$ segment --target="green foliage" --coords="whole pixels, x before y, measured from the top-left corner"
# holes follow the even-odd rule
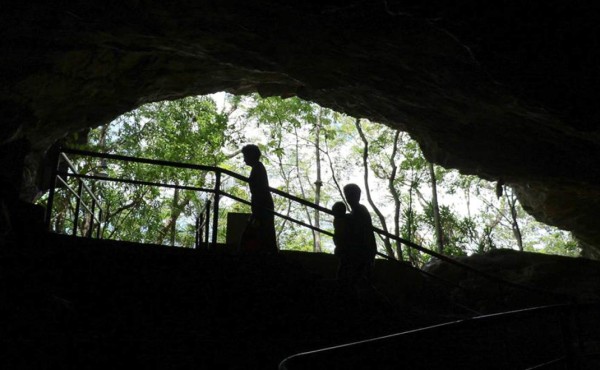
[[[190,97],[185,99],[148,104],[122,116],[105,127],[94,130],[90,133],[90,141],[86,148],[93,151],[106,152],[130,156],[196,164],[218,165],[225,159],[222,149],[227,141],[227,116],[217,111],[216,105],[212,99],[201,97]],[[103,237],[125,240],[133,240],[148,243],[159,243],[191,246],[193,242],[190,226],[206,201],[206,195],[192,191],[110,182],[94,182],[96,192],[102,197],[105,208],[105,220],[102,231]],[[112,178],[201,187],[208,185],[213,180],[210,174],[191,170],[121,161],[107,161],[87,158],[74,158],[81,174],[104,173]],[[67,211],[58,201],[56,208],[59,213]]]
[[[322,182],[320,204],[329,207],[334,201],[341,200],[340,186],[356,181],[364,190],[362,161],[363,147],[354,125],[355,119],[294,97],[290,98],[226,95],[226,106],[219,108],[210,97],[193,97],[144,105],[109,124],[91,131],[86,149],[131,156],[224,167],[243,174],[250,172],[238,156],[229,156],[243,144],[251,142],[259,144],[272,186],[302,198],[314,201],[316,192],[316,153],[320,153]],[[386,126],[361,120],[369,151],[368,164],[369,184],[375,205],[380,209],[389,228],[400,237],[434,249],[435,238],[428,163],[417,143],[404,133],[400,133],[394,149],[396,131]],[[144,242],[192,246],[194,219],[210,198],[206,193],[103,181],[98,181],[92,185],[104,202],[107,217],[102,229],[103,237]],[[483,252],[496,248],[516,248],[507,196],[497,199],[493,184],[478,178],[435,166],[440,216],[446,253],[456,256]],[[105,174],[112,177],[206,188],[214,186],[214,176],[210,173],[160,166],[113,161],[108,162],[82,157],[73,159],[81,174]],[[579,253],[576,242],[566,233],[540,224],[527,215],[517,201],[516,212],[525,250],[574,256]],[[312,232],[288,221],[277,219],[276,225],[280,246],[285,249],[311,250],[314,243]],[[56,231],[68,233],[73,229],[74,200],[63,188],[56,193],[54,227]],[[313,211],[275,196],[276,211],[312,224],[316,221]],[[219,240],[224,240],[226,212],[249,212],[249,206],[222,198],[221,204]],[[232,195],[245,199],[249,198],[246,184],[229,180],[223,188]],[[419,265],[427,261],[429,257],[403,247],[403,258]],[[331,217],[322,214],[321,228],[331,230]],[[331,239],[323,237],[324,251],[333,249]],[[78,226],[85,233],[87,221],[83,217]],[[399,217],[398,229],[391,227],[395,214]],[[390,163],[395,163],[399,169],[393,174]],[[381,222],[374,216],[374,223],[380,228]]]

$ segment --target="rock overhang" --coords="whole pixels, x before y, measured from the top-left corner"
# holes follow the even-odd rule
[[[525,208],[539,220],[571,231],[590,246],[600,246],[600,158],[599,106],[595,101],[600,74],[596,67],[600,57],[599,40],[593,37],[600,29],[597,6],[556,1],[539,6],[501,2],[458,1],[451,5],[435,1],[414,2],[378,1],[349,2],[325,1],[293,4],[272,0],[246,2],[212,2],[176,3],[125,1],[114,3],[94,1],[59,5],[43,2],[13,3],[3,15],[1,72],[0,104],[3,114],[2,144],[24,136],[32,142],[34,150],[40,152],[67,133],[102,124],[143,103],[219,91],[242,93],[257,91],[264,95],[297,96],[336,110],[383,123],[409,132],[420,144],[427,158],[439,164],[515,186]]]

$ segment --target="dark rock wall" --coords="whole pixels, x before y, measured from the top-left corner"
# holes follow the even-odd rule
[[[194,1],[190,2],[129,1],[45,2],[9,2],[1,16],[0,99],[1,121],[0,144],[25,136],[39,153],[65,134],[105,123],[146,102],[225,90],[234,93],[259,92],[264,95],[298,96],[349,114],[364,117],[406,130],[419,141],[427,157],[442,165],[516,186],[523,205],[538,219],[571,231],[591,245],[600,245],[600,137],[596,94],[600,73],[597,67],[600,58],[598,6],[585,2],[551,1],[538,5],[523,2],[353,1]]]
[[[469,307],[488,313],[520,308],[539,306],[547,304],[572,303],[576,302],[582,304],[599,302],[600,294],[599,278],[600,274],[600,264],[596,261],[583,258],[574,258],[502,249],[498,249],[487,253],[458,258],[461,262],[478,270],[517,285],[498,284],[494,281],[442,261],[436,260],[425,266],[425,270],[439,277],[455,282],[460,288],[456,288],[453,293],[453,298]]]

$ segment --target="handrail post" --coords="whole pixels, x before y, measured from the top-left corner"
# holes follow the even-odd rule
[[[74,217],[73,236],[76,236],[78,226],[77,223],[80,209],[82,194],[83,185],[83,181],[79,179],[79,183],[78,187],[76,207],[74,215]]]
[[[200,242],[200,238],[202,233],[200,229],[200,225],[202,225],[203,217],[203,213],[202,213],[196,217],[195,228],[195,236],[194,249],[198,249]]]
[[[101,233],[102,215],[103,215],[102,209],[99,205],[98,212],[98,222],[96,234],[96,238],[99,239],[100,239]]]
[[[90,219],[90,223],[89,228],[87,231],[87,237],[91,238],[93,233],[93,229],[95,218],[95,213],[96,203],[95,199],[92,199],[91,212]]]
[[[198,238],[199,231],[198,231],[200,224],[200,217],[198,216],[196,216],[194,236],[195,237],[194,242],[194,248],[195,250],[198,246]]]
[[[207,250],[209,249],[209,230],[210,210],[211,203],[208,199],[206,206],[206,212],[204,230],[205,235],[204,240],[204,249]]]
[[[218,225],[219,205],[220,190],[221,182],[221,173],[218,169],[215,173],[216,177],[215,181],[214,198],[213,222],[212,249],[216,248],[217,242]]]
[[[56,180],[58,168],[60,160],[60,149],[51,155],[53,157],[51,158],[52,164],[50,178],[50,186],[48,198],[45,215],[45,226],[48,231],[50,231],[51,217],[53,205],[56,186]]]

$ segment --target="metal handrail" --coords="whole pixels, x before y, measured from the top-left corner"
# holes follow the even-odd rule
[[[73,172],[73,174],[77,174],[77,170],[74,165],[70,160],[65,154],[64,151],[61,155],[68,166]],[[92,190],[84,183],[82,183],[84,188],[85,188],[93,199],[97,202],[99,202],[98,198],[94,195]],[[67,173],[65,174],[69,175],[71,174]]]
[[[194,164],[172,162],[161,160],[135,157],[113,154],[107,154],[77,149],[63,148],[61,152],[72,154],[82,155],[91,157],[112,159],[130,162],[141,163],[165,166],[177,168],[182,168],[198,170],[219,173],[233,177],[244,182],[248,182],[248,178],[230,170],[215,166],[209,166]],[[328,214],[333,215],[332,211],[328,209],[287,193],[275,188],[270,187],[269,190],[273,193],[312,208]]]
[[[62,148],[60,152],[91,157],[111,159],[122,161],[196,170],[214,172],[216,176],[214,189],[183,186],[179,185],[156,183],[138,180],[114,179],[91,175],[76,175],[80,177],[108,181],[119,181],[137,184],[143,184],[208,192],[214,194],[213,208],[213,221],[212,246],[216,245],[218,218],[219,196],[224,196],[236,201],[246,204],[251,204],[246,200],[235,196],[220,189],[221,175],[227,175],[247,183],[248,178],[235,172],[219,167],[166,161],[154,159],[134,157],[115,154],[101,153],[84,150],[68,148]],[[558,299],[562,302],[568,301],[573,302],[575,298],[569,295],[552,292],[522,284],[511,282],[489,273],[477,269],[471,266],[407,240],[376,227],[372,227],[374,232],[443,261],[479,275],[493,282],[514,288],[526,290],[547,296],[551,296]],[[334,215],[331,210],[271,187],[270,192],[324,213]],[[277,216],[328,236],[333,236],[333,233],[295,219],[272,210],[267,210]],[[447,283],[453,284],[442,278],[412,266],[423,274]],[[379,252],[376,254],[386,259],[400,262],[393,258]]]
[[[125,183],[137,185],[144,185],[212,193],[218,193],[218,190],[207,188],[188,186],[147,181],[116,178],[112,178],[104,176],[82,174],[78,173],[75,166],[65,154],[77,154],[91,157],[120,159],[124,161],[133,162],[166,165],[173,167],[190,167],[179,163],[150,160],[146,159],[99,153],[66,148],[60,148],[57,163],[52,175],[66,187],[78,200],[77,209],[79,208],[81,197],[78,193],[72,189],[63,177],[72,177],[78,179],[80,186],[88,192],[94,201],[91,209],[84,203],[80,203],[88,212],[92,212],[95,204],[100,204],[100,200],[96,197],[91,189],[82,181],[83,179]],[[54,185],[50,190],[46,223],[49,227],[52,209],[53,197],[55,190]],[[60,160],[64,161],[72,172],[58,171],[58,163]],[[213,167],[205,166],[194,166],[203,169],[209,170]],[[101,220],[94,215],[94,220],[96,220],[100,226]],[[205,206],[202,212],[210,213]],[[100,218],[103,212],[100,207],[99,212]],[[208,227],[206,233],[206,239],[208,236]],[[205,224],[208,224],[208,220],[205,220]],[[208,239],[205,242],[208,246]],[[78,210],[75,217],[77,219]],[[97,234],[99,238],[99,229]],[[216,231],[214,231],[215,236],[216,238]],[[74,234],[77,232],[75,228]]]
[[[126,184],[142,185],[162,187],[175,189],[197,191],[212,193],[214,192],[214,189],[198,187],[182,185],[170,184],[147,181],[116,178],[112,178],[103,176],[82,174],[69,173],[61,172],[57,173],[67,175],[71,177],[111,182],[128,183]]]
[[[208,242],[209,234],[209,227],[210,209],[211,201],[207,200],[202,209],[198,213],[196,220],[195,247],[198,248],[203,238],[204,239],[205,249],[209,250],[209,240]],[[202,235],[202,229],[205,233],[204,238]]]
[[[270,212],[276,216],[287,220],[295,223],[323,234],[333,237],[334,235],[333,233],[314,226],[293,218],[289,216],[282,214],[276,211],[267,209]],[[223,191],[221,191],[221,195],[225,196],[231,199],[244,204],[251,205],[251,202],[247,200],[238,197]]]
[[[95,195],[93,191],[80,179],[78,181],[78,190],[74,191],[63,176],[70,177],[74,174],[66,172],[67,173],[59,172],[55,167],[54,175],[56,180],[60,181],[77,199],[75,213],[74,211],[73,232],[72,230],[73,236],[77,234],[78,225],[77,221],[79,216],[80,207],[83,207],[91,216],[91,224],[87,234],[90,237],[93,229],[93,222],[96,221],[98,225],[96,231],[96,235],[99,236],[100,232],[102,214],[102,209],[100,206],[100,200]],[[76,175],[77,170],[73,164],[64,153],[61,152],[57,162],[61,160],[65,162],[70,170]],[[92,203],[89,207],[83,200],[83,190],[86,190],[89,195],[92,199]],[[96,205],[98,205],[98,218],[96,215]],[[52,191],[52,196],[54,191],[54,185]],[[51,208],[48,217],[50,217]]]
[[[64,185],[65,185],[66,189],[71,193],[78,199],[80,199],[80,197],[77,191],[73,190],[69,184],[61,177],[57,177],[58,180]],[[90,213],[92,213],[92,210],[86,204],[82,202],[81,205],[82,206]],[[94,216],[94,218],[96,221],[100,221],[99,219]]]
[[[70,148],[62,148],[60,152],[71,154],[81,155],[90,157],[111,159],[129,162],[164,166],[197,170],[212,172],[216,174],[224,174],[248,183],[248,178],[235,172],[219,167],[166,161],[154,159],[134,157],[114,154],[102,153]],[[219,194],[245,204],[250,204],[250,202],[218,189],[216,185],[214,189],[193,187],[137,180],[121,179],[116,179],[93,175],[71,174],[71,176],[89,179],[128,183],[142,185],[160,186],[165,187],[208,192],[216,195]],[[269,188],[271,193],[276,194],[288,199],[322,212],[332,215],[332,211],[326,208],[271,187]],[[333,236],[333,233],[319,228],[274,211],[270,210],[274,215],[298,224],[329,236]],[[214,205],[217,206],[217,202],[215,198]],[[214,212],[215,218],[219,212]],[[213,238],[217,235],[215,231]],[[217,243],[214,239],[213,245]]]
[[[559,363],[573,364],[575,359],[573,351],[574,341],[572,330],[568,321],[573,319],[573,312],[577,309],[589,308],[600,309],[600,305],[596,303],[584,304],[573,304],[569,303],[536,307],[474,317],[430,326],[375,338],[295,354],[284,359],[279,366],[279,370],[289,370],[313,368],[322,369],[333,367],[338,368],[345,368],[343,361],[363,361],[366,365],[370,360],[365,353],[380,351],[383,345],[409,338],[414,335],[429,335],[434,336],[442,330],[456,329],[470,325],[480,327],[484,324],[491,324],[505,322],[509,320],[524,317],[538,316],[545,313],[559,313],[558,327],[564,352],[553,358],[527,369],[538,369]],[[354,362],[357,368],[362,368],[359,363]],[[382,350],[386,353],[394,352]],[[352,355],[352,359],[347,358]]]

